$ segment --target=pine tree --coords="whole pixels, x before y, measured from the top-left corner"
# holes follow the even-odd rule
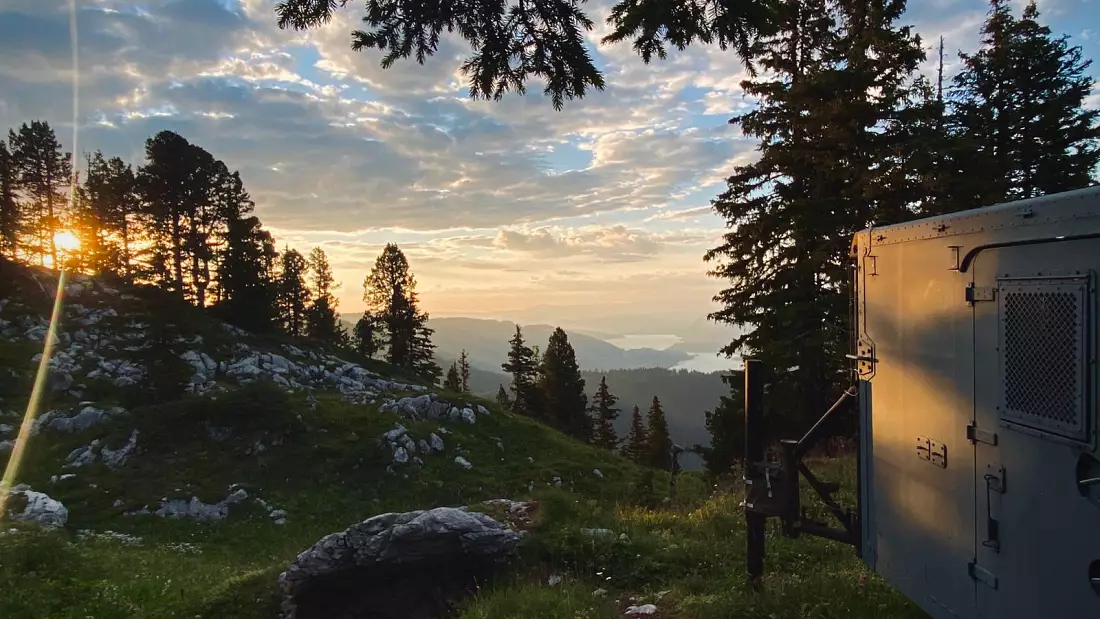
[[[513,393],[511,405],[511,410],[532,416],[540,415],[539,400],[536,385],[539,373],[538,368],[534,360],[534,351],[524,343],[520,326],[516,325],[515,335],[510,341],[510,347],[507,361],[502,365],[502,369],[513,377],[511,388]]]
[[[25,226],[34,242],[28,248],[30,253],[37,254],[41,264],[48,257],[53,268],[59,268],[55,236],[58,230],[65,202],[63,190],[71,184],[72,165],[70,155],[62,152],[62,147],[53,130],[46,121],[35,121],[21,126],[18,132],[9,131],[8,143],[17,172],[18,183],[26,198],[23,208]]]
[[[210,312],[229,323],[252,333],[270,333],[276,326],[278,283],[270,276],[270,263],[275,253],[274,239],[264,230],[258,218],[250,217],[232,217],[227,223],[225,235],[225,245],[218,264],[218,299],[212,307]],[[251,211],[251,202],[245,193],[247,207],[242,212]]]
[[[290,336],[302,336],[305,332],[307,310],[310,298],[310,293],[305,281],[307,270],[307,263],[300,253],[292,249],[286,249],[282,255],[281,270],[278,288],[280,318],[284,329]]]
[[[597,390],[592,399],[590,410],[594,418],[594,444],[610,450],[618,449],[619,440],[614,430],[613,421],[618,418],[619,409],[614,406],[619,399],[609,391],[605,375],[602,379]]]
[[[769,409],[798,427],[819,415],[822,403],[831,399],[847,379],[844,353],[847,349],[849,242],[854,233],[872,223],[888,223],[910,216],[912,195],[890,191],[890,181],[898,164],[896,118],[911,105],[916,89],[915,69],[924,55],[918,40],[909,30],[892,27],[904,8],[904,2],[838,2],[832,12],[823,0],[801,0],[782,4],[780,33],[757,42],[754,53],[769,76],[744,82],[745,91],[761,100],[757,109],[731,120],[747,135],[760,138],[758,161],[737,167],[714,206],[729,228],[720,246],[705,254],[708,262],[720,262],[710,273],[730,283],[716,298],[724,307],[709,317],[746,329],[722,351],[760,358],[774,373]]]
[[[648,432],[643,420],[639,407],[635,405],[633,408],[630,431],[624,444],[621,451],[622,455],[632,461],[640,464],[644,462],[646,457],[648,441]]]
[[[409,368],[418,375],[434,384],[442,374],[442,370],[435,361],[435,347],[431,337],[434,332],[432,328],[428,326],[429,315],[419,310],[415,292],[410,294],[409,302],[412,308],[412,335],[409,348]]]
[[[665,414],[658,399],[655,395],[647,415],[647,434],[643,462],[656,468],[669,469],[671,465],[672,444]]]
[[[736,463],[743,457],[744,441],[743,372],[735,372],[722,377],[724,382],[731,387],[731,395],[722,397],[718,406],[712,411],[707,411],[705,418],[706,428],[711,437],[710,446],[701,449],[708,473],[713,476],[727,475]]]
[[[1038,22],[1039,12],[1033,1],[1024,9],[1021,19],[1014,18],[1008,0],[991,0],[989,14],[982,30],[982,46],[974,55],[960,54],[965,66],[954,78],[950,119],[969,147],[960,173],[967,179],[964,206],[975,207],[1089,186],[1100,160],[1100,110],[1084,108],[1084,102],[1091,92],[1092,80],[1086,72],[1092,61],[1083,59],[1081,48],[1068,45],[1068,37],[1053,37],[1050,29]]]
[[[410,270],[406,257],[397,245],[392,243],[387,245],[377,259],[373,268],[364,281],[364,299],[368,306],[367,311],[378,320],[378,325],[382,327],[387,348],[386,360],[395,365],[411,369],[413,365],[412,355],[419,313],[415,299],[415,280]],[[426,328],[426,320],[422,328]]]
[[[346,336],[336,311],[338,301],[332,294],[332,290],[337,286],[326,253],[319,247],[314,247],[307,259],[309,272],[307,277],[312,300],[306,315],[306,333],[313,339],[333,344],[340,344]]]
[[[446,378],[443,385],[444,388],[453,392],[459,392],[462,390],[461,381],[457,364],[453,362],[447,372]]]
[[[369,312],[365,312],[361,318],[357,321],[353,331],[352,342],[356,351],[368,358],[373,358],[380,349],[380,332],[381,326],[380,322],[374,315]]]
[[[17,255],[19,235],[23,225],[23,217],[22,206],[18,199],[19,188],[18,177],[18,171],[14,155],[9,149],[5,141],[0,140],[0,255],[13,258]]]
[[[461,392],[466,393],[470,391],[469,385],[470,373],[470,366],[467,353],[465,349],[461,349],[459,364],[459,368],[461,380]]]
[[[507,410],[511,409],[512,405],[511,399],[508,394],[503,384],[500,384],[496,398],[497,403],[502,407],[500,408]]]
[[[574,349],[569,342],[566,332],[559,327],[550,335],[546,351],[542,357],[542,371],[543,415],[562,431],[571,436],[585,442],[591,441],[593,432],[592,420],[587,413],[587,397],[584,391],[585,381],[582,377],[577,363]]]
[[[77,212],[74,216],[78,223],[76,227],[81,238],[81,248],[84,268],[96,273],[112,273],[128,279],[130,264],[130,238],[129,219],[138,209],[138,197],[136,191],[136,179],[132,168],[117,156],[107,159],[98,151],[86,158],[86,170]]]

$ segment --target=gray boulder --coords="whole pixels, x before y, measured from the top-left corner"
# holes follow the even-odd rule
[[[461,418],[465,423],[472,424],[476,423],[476,416],[471,408],[463,408],[461,411]]]
[[[9,493],[10,496],[23,496],[27,502],[25,507],[21,513],[11,515],[16,520],[34,522],[45,528],[53,528],[65,526],[68,518],[68,510],[62,503],[50,497],[44,493],[34,491],[28,486],[21,484],[12,489]]]
[[[430,436],[430,446],[432,451],[441,452],[444,450],[444,443],[442,439],[437,434],[433,433]]]
[[[456,508],[442,507],[429,510],[378,515],[337,533],[326,536],[301,554],[279,577],[279,585],[284,595],[283,616],[288,619],[304,616],[439,617],[455,599],[474,593],[515,550],[524,535],[485,515]]]
[[[456,456],[454,460],[455,463],[467,470],[472,469],[473,465],[465,458],[461,456]]]

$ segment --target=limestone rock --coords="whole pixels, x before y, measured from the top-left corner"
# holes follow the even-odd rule
[[[625,610],[625,615],[630,616],[636,616],[651,615],[656,614],[658,610],[656,606],[652,604],[644,604],[639,606],[630,606]]]
[[[598,469],[593,469],[592,474],[600,479],[604,479],[605,478],[603,473],[597,468]]]
[[[319,612],[326,616],[362,616],[365,611],[391,611],[382,616],[438,616],[442,614],[422,614],[426,609],[401,608],[387,609],[386,604],[408,604],[410,599],[419,604],[442,604],[448,601],[435,599],[440,593],[457,596],[475,590],[477,579],[513,554],[525,534],[510,529],[484,514],[446,507],[423,511],[383,514],[370,518],[343,531],[326,536],[301,554],[278,578],[285,597],[283,608],[285,619],[293,619],[299,614],[313,616]],[[339,594],[355,582],[356,595]]]
[[[472,409],[468,408],[461,409],[461,418],[465,423],[472,424],[476,423],[476,417]]]
[[[441,452],[444,450],[444,443],[442,439],[437,434],[433,433],[430,436],[430,445],[432,451]]]
[[[461,466],[465,469],[468,470],[472,469],[472,464],[465,458],[461,456],[456,456],[454,460],[455,463]]]
[[[50,497],[44,493],[34,491],[28,486],[22,484],[13,488],[8,494],[22,496],[28,501],[22,513],[12,515],[15,520],[34,522],[43,527],[50,528],[62,527],[66,524],[68,517],[68,510],[62,503]]]

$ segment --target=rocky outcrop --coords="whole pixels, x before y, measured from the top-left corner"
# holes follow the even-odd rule
[[[63,527],[68,519],[68,510],[62,503],[50,497],[44,493],[35,491],[25,484],[16,485],[9,493],[10,496],[20,496],[26,499],[26,505],[21,512],[12,514],[13,519],[21,521],[34,522],[45,528],[52,528]]]
[[[487,515],[456,508],[441,507],[429,510],[378,515],[340,532],[326,536],[300,555],[278,579],[284,595],[284,619],[311,619],[325,617],[371,617],[379,619],[424,619],[444,616],[455,601],[472,593],[494,575],[503,562],[511,557],[524,534],[510,529]]]

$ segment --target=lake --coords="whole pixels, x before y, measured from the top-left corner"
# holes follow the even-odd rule
[[[675,365],[672,369],[680,369],[704,372],[728,371],[740,366],[741,362],[738,358],[728,359],[714,351],[688,352],[691,357]],[[649,348],[659,350],[664,350],[682,341],[681,337],[671,334],[629,334],[606,341],[622,349]]]

